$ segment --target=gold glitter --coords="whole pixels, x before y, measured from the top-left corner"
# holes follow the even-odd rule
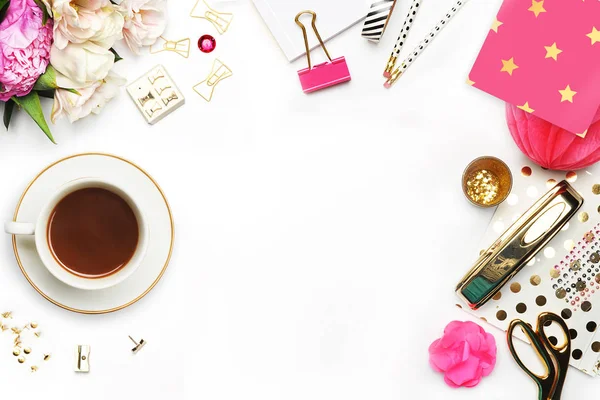
[[[44,354],[43,359],[44,361],[48,361],[50,359],[51,355],[49,354]]]
[[[515,282],[510,285],[510,290],[514,293],[519,293],[521,289],[521,285],[517,282]]]
[[[25,362],[25,357],[20,357],[17,359],[20,364],[21,362],[21,364]]]
[[[31,366],[31,370],[32,372],[36,372],[38,369],[38,367],[36,366]]]
[[[20,354],[20,349],[16,348],[13,351],[13,355],[15,356],[19,356]]]
[[[39,325],[35,322],[31,322],[30,325],[30,326],[32,329],[36,329],[38,326]]]
[[[566,174],[566,178],[568,182],[572,183],[576,181],[577,180],[577,176],[576,172],[572,171],[570,171]]]
[[[10,312],[5,312],[1,314],[2,318],[12,318],[12,312],[8,311]]]
[[[575,242],[573,240],[569,239],[564,242],[564,248],[568,251],[573,250],[573,249],[575,246]]]
[[[553,179],[549,179],[546,183],[546,185],[548,189],[552,189],[557,183],[557,181]]]
[[[592,187],[592,193],[596,195],[599,195],[600,193],[600,184],[594,184]]]
[[[27,347],[23,349],[23,350],[25,354],[30,354],[31,352],[31,348]]]
[[[498,194],[499,186],[500,182],[497,176],[488,170],[482,169],[471,173],[467,178],[467,195],[476,203],[486,205],[493,204]]]
[[[524,166],[521,170],[522,175],[526,177],[527,177],[531,176],[532,172],[532,169],[528,166]]]
[[[550,272],[550,276],[553,278],[558,278],[560,274],[558,270],[554,269],[551,269]]]
[[[533,275],[532,277],[531,275],[530,281],[531,285],[536,286],[538,286],[541,282],[541,277],[537,275]]]
[[[578,217],[579,221],[583,223],[588,221],[589,220],[589,216],[587,212],[581,212]]]

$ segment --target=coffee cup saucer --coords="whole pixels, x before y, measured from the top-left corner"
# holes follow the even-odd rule
[[[140,206],[147,216],[148,230],[148,249],[142,264],[124,281],[109,288],[90,291],[78,289],[67,285],[55,278],[43,264],[37,252],[33,236],[13,236],[13,247],[17,262],[24,276],[37,292],[52,303],[69,311],[87,314],[100,314],[120,310],[136,302],[146,295],[158,282],[167,268],[173,248],[174,236],[174,226],[171,211],[165,196],[156,182],[143,170],[131,162],[113,155],[98,153],[87,153],[74,155],[58,161],[47,167],[28,185],[16,207],[14,221],[35,221],[45,201],[53,192],[66,183],[85,177],[98,177],[118,183],[140,198]]]

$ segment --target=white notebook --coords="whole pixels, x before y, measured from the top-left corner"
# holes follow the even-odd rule
[[[365,0],[253,0],[254,4],[289,61],[294,60],[305,54],[305,46],[301,29],[294,20],[299,11],[311,10],[317,13],[317,27],[322,38],[326,41],[362,20],[366,15],[373,1]],[[311,50],[319,45],[318,41],[312,30],[310,23],[310,16],[306,15],[302,20],[307,28],[308,39]],[[357,40],[361,40],[359,33]],[[334,58],[335,51],[331,52]]]

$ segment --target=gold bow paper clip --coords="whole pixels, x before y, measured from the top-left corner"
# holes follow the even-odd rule
[[[211,72],[205,80],[197,84],[192,89],[207,101],[207,103],[211,101],[215,87],[219,82],[229,77],[233,74],[230,68],[228,67],[218,59],[215,59]]]
[[[205,0],[197,0],[195,4],[190,13],[190,16],[194,18],[200,18],[205,19],[211,22],[215,27],[220,34],[226,32],[233,18],[233,13],[225,13],[219,12],[210,7]]]
[[[169,51],[174,52],[184,57],[184,58],[188,58],[190,53],[190,38],[187,38],[176,41],[172,41],[160,36],[156,43],[150,46],[150,53],[153,54],[159,53],[165,51]]]

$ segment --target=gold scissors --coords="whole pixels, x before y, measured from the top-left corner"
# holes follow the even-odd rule
[[[544,312],[538,316],[536,329],[534,332],[529,324],[519,319],[514,320],[511,322],[507,331],[507,340],[509,349],[513,357],[517,363],[537,384],[539,391],[539,400],[560,400],[562,390],[569,365],[571,350],[571,341],[568,328],[565,322],[560,316],[548,312]],[[535,374],[526,367],[519,357],[514,347],[513,338],[514,340],[513,332],[516,327],[520,327],[523,333],[527,337],[546,368],[546,373],[542,376]],[[544,330],[548,326],[553,322],[557,323],[560,327],[564,335],[564,340],[561,345],[553,345],[549,340]]]

